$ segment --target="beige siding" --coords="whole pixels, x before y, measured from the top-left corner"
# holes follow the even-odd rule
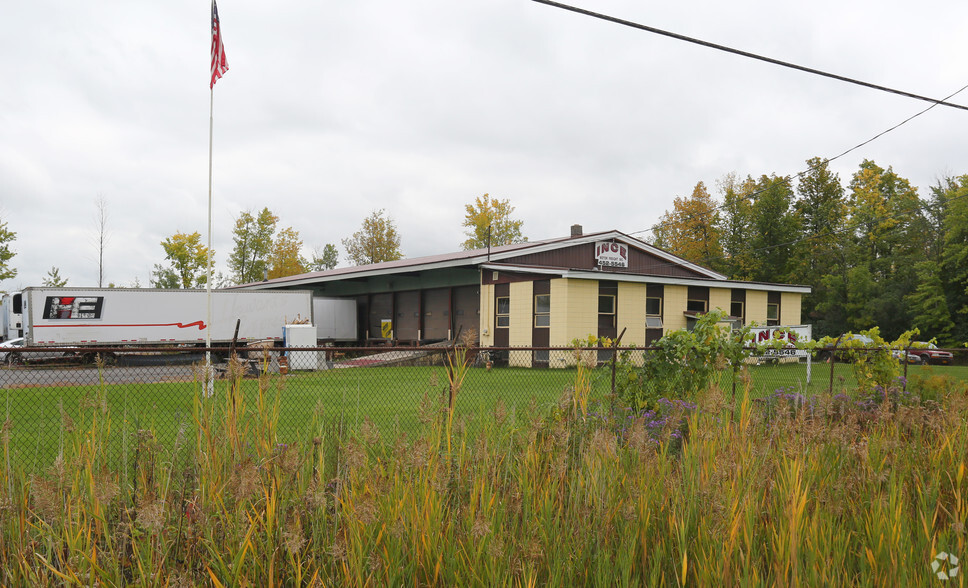
[[[550,340],[551,346],[570,346],[573,339],[583,339],[597,333],[598,282],[593,280],[557,279],[551,281],[552,310]],[[560,312],[555,311],[560,308]]]
[[[510,347],[519,346],[532,346],[533,296],[533,282],[517,282],[510,284],[510,316],[509,343]],[[515,353],[511,352],[508,365],[520,367],[531,367],[531,354],[524,352]]]
[[[766,291],[752,290],[747,290],[746,297],[746,308],[747,324],[755,323],[760,326],[765,326],[767,322],[767,306],[768,294]]]
[[[681,329],[686,328],[687,324],[685,316],[683,314],[687,307],[688,291],[688,287],[684,286],[666,285],[664,288],[663,318],[664,334]]]
[[[623,346],[631,345],[644,346],[645,342],[645,305],[647,288],[646,284],[625,282],[619,282],[618,287],[617,331],[620,335],[625,328],[621,342]]]
[[[731,289],[717,288],[710,288],[709,310],[712,311],[718,309],[720,310],[728,316],[730,311],[732,291]]]
[[[780,324],[787,326],[798,325],[802,324],[801,307],[801,299],[802,295],[799,293],[781,293],[780,316]]]
[[[481,346],[493,346],[494,342],[494,289],[494,285],[482,285],[480,288],[480,322],[479,329]]]

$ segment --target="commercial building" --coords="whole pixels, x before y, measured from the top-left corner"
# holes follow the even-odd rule
[[[648,345],[669,331],[690,327],[699,315],[718,308],[737,324],[796,325],[801,323],[801,296],[810,292],[809,286],[736,281],[615,230],[584,235],[577,224],[567,237],[303,274],[244,286],[248,288],[291,288],[312,290],[315,296],[355,299],[359,342],[385,340],[398,344],[446,340],[473,329],[482,346],[507,347],[569,346],[573,340],[593,335],[613,338],[625,330],[621,344]],[[535,351],[530,363],[542,364],[548,355]]]

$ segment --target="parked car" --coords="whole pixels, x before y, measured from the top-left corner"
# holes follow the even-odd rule
[[[6,363],[10,365],[26,360],[41,360],[62,357],[66,354],[62,351],[50,351],[46,350],[28,351],[22,351],[26,344],[25,338],[15,338],[0,343],[0,362]]]
[[[934,343],[918,342],[914,342],[908,353],[919,356],[923,364],[933,364],[950,365],[953,361],[953,354],[947,351],[939,350]]]
[[[905,354],[905,350],[901,349],[894,349],[892,352],[892,356],[900,362],[904,363],[906,357],[908,364],[913,364],[917,365],[922,363],[922,358],[914,352],[916,350],[909,350],[907,354]]]

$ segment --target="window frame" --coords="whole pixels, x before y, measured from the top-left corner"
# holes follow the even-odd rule
[[[737,317],[741,319],[745,319],[745,302],[739,301],[731,301],[730,306],[730,316]],[[735,305],[739,305],[740,311],[739,313],[734,312],[735,308]]]
[[[598,294],[598,315],[615,315],[616,313],[617,296],[612,294]],[[605,311],[602,310],[602,303],[603,299],[610,300],[610,304],[611,310]]]
[[[510,296],[499,296],[495,298],[495,328],[508,328],[510,325]],[[501,312],[502,301],[506,301],[506,312]],[[502,319],[504,319],[504,324],[502,324]]]
[[[646,297],[646,316],[657,317],[662,317],[663,311],[663,297]],[[649,301],[655,301],[658,306],[658,312],[649,312]]]
[[[687,299],[687,303],[686,310],[690,312],[704,313],[708,313],[708,301],[704,299]],[[701,303],[702,309],[692,308],[693,303]]]
[[[780,303],[772,303],[768,302],[766,310],[767,324],[771,326],[779,325],[780,319]],[[775,309],[775,316],[771,318],[771,309]]]
[[[536,294],[534,297],[534,328],[550,328],[551,301],[550,300],[551,296],[550,294]],[[539,311],[538,298],[547,298],[547,310],[543,311]]]

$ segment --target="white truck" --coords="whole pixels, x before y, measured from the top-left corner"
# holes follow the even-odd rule
[[[3,302],[3,321],[6,339],[24,336],[26,347],[53,346],[64,347],[145,345],[172,346],[190,344],[204,347],[206,340],[206,328],[210,329],[212,345],[227,345],[234,339],[237,320],[239,324],[237,340],[240,344],[269,340],[281,342],[285,324],[307,322],[313,325],[313,305],[311,291],[211,290],[211,321],[209,325],[206,290],[190,290],[109,288],[29,287],[20,292],[6,295]]]

